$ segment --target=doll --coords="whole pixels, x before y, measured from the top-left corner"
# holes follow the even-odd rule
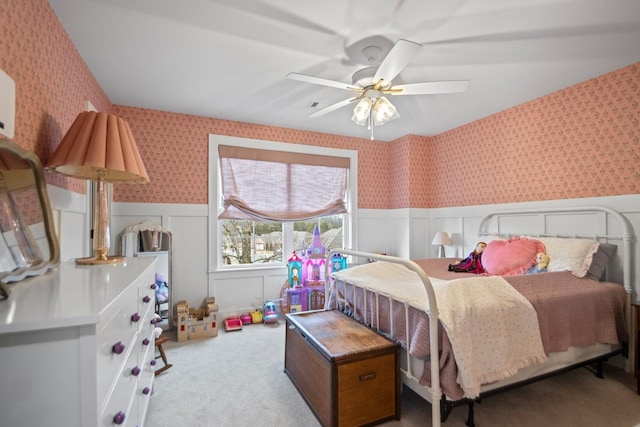
[[[543,252],[539,252],[536,257],[536,265],[533,266],[523,274],[533,274],[537,273],[546,272],[548,264],[550,260],[549,256]]]
[[[464,259],[453,263],[449,265],[448,270],[456,272],[466,272],[470,273],[481,274],[485,272],[485,271],[482,265],[481,256],[486,246],[486,242],[479,242],[474,250]]]

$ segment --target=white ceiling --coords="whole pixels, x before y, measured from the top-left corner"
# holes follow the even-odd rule
[[[445,80],[470,80],[469,87],[465,93],[390,97],[401,117],[375,129],[375,139],[389,141],[408,134],[435,135],[530,100],[639,61],[640,57],[640,0],[188,0],[48,0],[112,104],[121,105],[366,138],[369,131],[350,120],[353,108],[348,106],[314,119],[307,116],[317,111],[309,106],[318,101],[322,107],[351,97],[348,91],[286,79],[290,71],[351,83],[352,72],[367,66],[360,52],[368,37],[382,36],[388,40],[387,50],[401,37],[424,45],[393,84]]]

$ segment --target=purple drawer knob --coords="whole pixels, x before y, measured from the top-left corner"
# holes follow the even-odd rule
[[[157,323],[157,319],[156,318],[152,318],[154,319],[151,319],[150,323],[154,325]]]
[[[149,387],[144,387],[142,391],[142,392],[144,395],[148,395],[150,392],[151,391]]]
[[[151,366],[155,366],[157,362],[155,361],[157,360],[151,360],[150,363]]]
[[[114,424],[119,425],[123,424],[123,423],[125,419],[125,414],[123,411],[119,411],[114,417],[113,420]]]
[[[141,318],[139,314],[137,313],[136,313],[131,316],[131,321],[134,322],[138,322],[140,319]]]
[[[153,291],[154,290],[158,287],[157,286],[154,282],[154,284],[150,285],[150,287]]]
[[[143,302],[148,303],[151,301],[151,297],[147,295],[143,297]]]
[[[145,338],[142,342],[144,346],[145,346],[149,345],[150,341],[148,338]]]
[[[135,367],[131,369],[131,373],[132,375],[137,376],[140,374],[141,370],[137,365],[136,367]]]
[[[112,352],[115,354],[121,354],[124,350],[125,349],[125,345],[120,341],[119,341],[113,345],[112,348]]]

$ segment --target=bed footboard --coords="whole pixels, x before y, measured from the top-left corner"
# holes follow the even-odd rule
[[[441,422],[440,411],[439,411],[442,394],[440,383],[438,337],[438,311],[435,293],[431,283],[428,277],[420,266],[413,261],[406,259],[390,256],[358,251],[347,249],[331,250],[327,255],[327,259],[332,259],[333,255],[337,253],[368,259],[393,263],[402,265],[414,272],[418,275],[424,286],[427,293],[428,301],[428,308],[425,312],[429,319],[430,343],[431,354],[430,369],[431,376],[430,399],[432,407],[432,426],[439,427]],[[402,373],[415,381],[419,381],[412,375],[411,369],[410,350],[410,340],[408,336],[403,338],[407,344],[407,370]],[[331,279],[328,270],[331,262],[327,262],[325,275],[326,279],[325,288],[325,295],[330,296]],[[396,300],[405,306],[405,325],[409,325],[409,306],[406,302]],[[383,297],[389,298],[389,303],[392,304],[393,297],[386,295],[376,295],[376,299]],[[398,339],[393,334],[394,329],[392,324],[391,329],[392,334],[391,338]],[[329,298],[327,298],[327,304],[329,304]],[[408,331],[409,328],[404,328]]]

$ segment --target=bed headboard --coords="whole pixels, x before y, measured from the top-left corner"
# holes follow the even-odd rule
[[[486,215],[480,220],[478,236],[495,236],[508,237],[524,235],[536,237],[585,238],[603,242],[616,244],[618,249],[607,270],[607,279],[623,284],[634,303],[640,303],[639,286],[635,281],[633,260],[636,239],[632,225],[624,215],[610,208],[599,206],[586,206],[580,207],[510,210],[499,210]]]

